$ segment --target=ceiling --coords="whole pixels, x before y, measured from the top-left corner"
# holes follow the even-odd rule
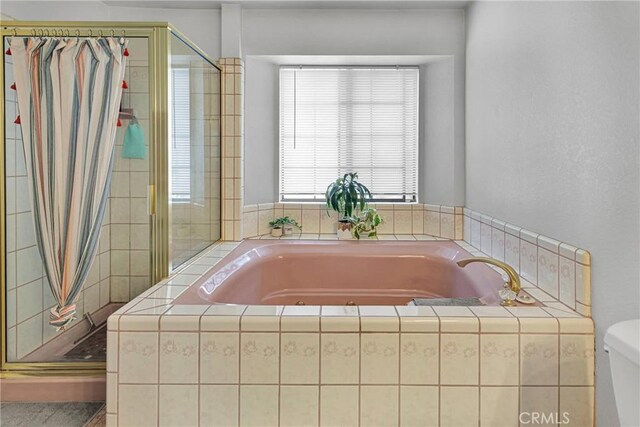
[[[240,4],[243,8],[254,9],[276,9],[280,8],[295,9],[463,9],[472,1],[470,0],[365,0],[230,0],[226,1],[210,0],[175,0],[171,1],[153,0],[101,0],[105,4],[111,6],[151,8],[184,9],[218,9],[223,4]]]

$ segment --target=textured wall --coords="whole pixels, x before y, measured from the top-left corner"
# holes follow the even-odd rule
[[[612,425],[617,418],[607,356],[603,349],[603,335],[610,324],[639,316],[638,236],[639,232],[638,180],[639,76],[639,3],[607,2],[480,2],[471,5],[467,12],[466,103],[466,205],[470,208],[591,250],[593,258],[592,281],[593,318],[596,326],[597,394],[596,398],[598,425]]]

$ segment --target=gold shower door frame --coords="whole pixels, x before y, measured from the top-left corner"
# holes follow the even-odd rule
[[[4,21],[1,28],[3,47],[5,38],[16,36],[40,36],[99,37],[104,36],[148,38],[150,124],[149,135],[150,179],[148,197],[148,210],[151,217],[150,253],[151,259],[151,282],[156,283],[169,274],[169,227],[170,223],[168,178],[169,172],[169,62],[171,55],[170,35],[174,34],[220,71],[218,64],[168,22],[108,22]],[[0,255],[0,328],[0,378],[57,375],[103,375],[106,371],[106,362],[7,362],[6,357],[6,211],[5,176],[5,80],[4,59],[0,63],[0,76],[2,80],[2,89],[0,93],[0,115],[3,119],[0,128]]]

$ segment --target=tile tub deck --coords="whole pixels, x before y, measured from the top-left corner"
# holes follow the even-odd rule
[[[236,247],[240,242],[222,242],[212,246],[170,278],[153,287],[109,317],[108,325],[107,384],[107,426],[182,425],[258,426],[403,425],[482,426],[517,425],[532,412],[560,414],[568,412],[571,426],[593,426],[594,372],[594,341],[592,320],[573,311],[524,279],[523,288],[543,304],[539,307],[505,307],[311,306],[179,305],[171,303],[214,264]],[[427,236],[387,236],[383,239],[438,240]],[[474,255],[485,255],[463,241],[455,242]],[[332,239],[329,234],[303,237]]]

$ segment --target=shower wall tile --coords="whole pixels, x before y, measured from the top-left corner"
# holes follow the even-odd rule
[[[149,244],[150,240],[150,221],[147,205],[147,187],[150,181],[149,154],[149,70],[147,62],[148,48],[146,41],[131,39],[128,47],[130,54],[128,66],[125,72],[125,79],[128,84],[128,89],[124,90],[121,103],[122,108],[132,110],[144,132],[147,157],[140,159],[122,158],[124,138],[130,120],[122,120],[122,127],[118,128],[116,134],[115,158],[109,200],[109,253],[104,258],[104,268],[109,270],[110,302],[126,302],[137,296],[151,285],[149,264],[151,256]]]

